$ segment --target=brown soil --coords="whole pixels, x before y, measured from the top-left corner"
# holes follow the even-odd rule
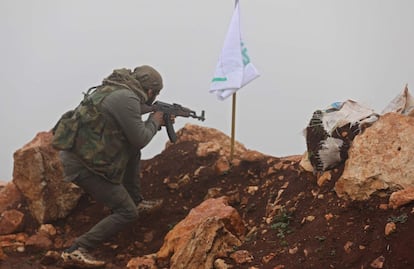
[[[200,158],[195,155],[196,146],[195,142],[184,142],[171,146],[153,158],[142,162],[143,193],[147,199],[163,198],[165,201],[163,210],[153,215],[141,219],[129,226],[114,239],[95,251],[95,255],[110,263],[105,268],[125,268],[130,258],[156,252],[160,249],[165,235],[172,227],[186,216],[192,208],[200,204],[210,188],[220,188],[219,195],[230,195],[236,198],[232,204],[238,211],[244,220],[249,232],[244,243],[239,249],[247,250],[255,257],[252,262],[238,265],[230,258],[225,258],[226,262],[237,268],[281,268],[287,269],[306,268],[356,268],[374,268],[370,264],[381,255],[385,261],[382,268],[393,269],[414,268],[414,216],[412,203],[396,210],[388,209],[379,209],[379,205],[388,203],[389,194],[384,193],[364,202],[349,202],[337,197],[333,189],[335,182],[340,175],[342,166],[333,171],[333,178],[319,188],[316,182],[316,177],[311,173],[303,171],[299,168],[298,158],[280,158],[269,156],[259,162],[242,162],[223,175],[217,175],[213,166],[219,156]],[[58,229],[57,238],[68,243],[76,237],[86,231],[107,214],[108,210],[85,195],[80,201],[78,206],[67,219],[52,224]],[[23,254],[6,250],[7,259],[0,263],[1,269],[51,268],[62,268],[61,261],[52,261],[50,265],[42,258],[46,250],[27,249]],[[266,222],[268,201],[273,203],[282,189],[279,203],[280,207],[271,223]],[[192,181],[175,189],[170,188],[164,181],[169,177],[169,183],[174,183],[188,174]],[[397,227],[396,231],[386,237],[384,232],[385,224],[391,220],[395,220]],[[281,162],[287,166],[268,175],[269,167]],[[33,232],[37,225],[33,223],[26,228],[27,233]],[[259,186],[255,193],[247,192],[248,186]],[[199,167],[204,167],[195,178],[194,173]]]

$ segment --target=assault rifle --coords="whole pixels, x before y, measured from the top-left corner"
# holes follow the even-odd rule
[[[151,106],[144,105],[142,109],[143,113],[153,112],[160,111],[164,113],[164,119],[166,126],[168,136],[171,142],[176,142],[177,138],[173,125],[172,121],[171,116],[178,117],[176,116],[187,117],[191,117],[203,121],[205,120],[205,113],[202,109],[201,115],[197,116],[195,111],[190,110],[192,109],[187,108],[175,103],[171,104],[159,101],[155,101]]]

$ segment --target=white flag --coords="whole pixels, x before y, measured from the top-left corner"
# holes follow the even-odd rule
[[[251,62],[246,49],[242,40],[240,26],[240,20],[239,1],[236,0],[235,8],[222,50],[209,91],[212,93],[216,93],[219,99],[223,100],[231,95],[248,83],[259,76],[259,73]]]

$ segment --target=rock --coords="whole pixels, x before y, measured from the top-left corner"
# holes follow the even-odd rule
[[[246,188],[246,192],[251,195],[254,195],[259,189],[259,187],[257,186],[249,186]]]
[[[317,182],[318,186],[321,186],[326,182],[330,180],[331,180],[332,176],[331,171],[326,171],[322,173],[321,176],[318,177]]]
[[[156,262],[153,256],[152,255],[148,255],[143,257],[138,257],[131,259],[128,263],[126,267],[129,269],[157,269]]]
[[[181,129],[177,131],[177,143],[188,141],[197,141],[197,149],[196,154],[200,157],[206,157],[214,154],[220,157],[215,164],[215,169],[219,175],[226,173],[230,170],[231,166],[235,166],[239,165],[241,161],[252,162],[257,162],[262,160],[267,156],[257,151],[246,149],[244,145],[236,141],[234,142],[233,149],[233,158],[230,157],[231,153],[231,139],[223,133],[215,129],[198,126],[198,125],[187,124]],[[168,142],[166,148],[172,145],[172,143]]]
[[[408,187],[405,189],[400,191],[394,192],[390,195],[389,202],[388,206],[394,209],[395,209],[401,206],[409,203],[412,201],[414,201],[414,186],[410,186],[412,187]]]
[[[341,176],[335,184],[335,190],[339,197],[349,198],[353,200],[365,200],[369,198],[371,194],[379,190],[390,189],[392,190],[414,186],[414,162],[411,160],[414,153],[414,118],[394,113],[389,113],[384,115],[369,128],[355,138],[349,151],[349,157],[345,164],[344,170]]]
[[[221,147],[218,143],[210,142],[201,142],[203,143],[199,143],[196,154],[197,154],[198,157],[205,157],[213,153],[217,153],[220,152],[221,148]]]
[[[371,262],[370,266],[373,268],[383,268],[384,262],[385,262],[385,258],[382,256],[380,256],[377,258],[372,262]]]
[[[310,216],[306,216],[305,219],[306,221],[310,222],[314,221],[316,217],[312,215],[308,215]]]
[[[216,259],[214,262],[214,269],[226,269],[231,268],[228,264],[227,265],[223,259]]]
[[[329,214],[325,214],[325,216],[324,216],[327,222],[328,221],[330,220],[334,217],[332,213],[327,213]]]
[[[53,243],[51,239],[46,235],[42,233],[37,233],[37,234],[30,236],[27,240],[25,244],[26,246],[30,246],[35,248],[38,249],[46,249],[44,250],[50,249],[53,245]]]
[[[13,210],[8,210],[3,212],[0,216],[0,235],[2,235],[14,233],[18,231],[23,227],[24,219],[24,214],[18,210],[12,209]]]
[[[43,265],[49,265],[57,263],[60,259],[60,253],[56,251],[47,251],[47,253],[41,258],[40,263]]]
[[[344,248],[343,246],[345,252],[348,254],[350,253],[354,244],[353,242],[349,241],[347,241],[344,246]]]
[[[313,172],[314,170],[314,169],[310,161],[308,156],[308,152],[306,151],[301,158],[300,163],[299,161],[299,166],[305,171],[309,172]]]
[[[212,188],[208,189],[206,196],[205,195],[204,200],[206,200],[212,198],[217,198],[221,196],[223,196],[222,193],[222,188]]]
[[[388,222],[385,227],[385,235],[387,236],[394,232],[396,229],[396,224],[393,222]]]
[[[0,236],[0,249],[5,248],[9,249],[16,250],[21,247],[25,248],[24,247],[25,243],[28,237],[28,235],[24,233],[17,233],[13,234],[9,234]]]
[[[40,224],[66,217],[69,213],[76,205],[82,193],[81,189],[74,184],[63,181],[63,169],[60,161],[58,157],[58,152],[52,148],[51,144],[52,136],[52,132],[39,132],[33,140],[14,153],[13,183],[14,183],[26,199],[32,215]]]
[[[254,259],[254,258],[251,253],[246,250],[238,250],[234,252],[229,256],[238,264],[243,264],[252,262]]]
[[[234,247],[237,247],[241,245],[241,241],[226,229],[222,220],[212,217],[203,222],[193,233],[193,237],[185,247],[175,252],[170,262],[171,266],[170,268],[210,268],[217,257],[222,257],[226,256],[228,252],[232,251]]]
[[[17,205],[21,203],[23,201],[23,197],[21,193],[13,182],[8,182],[0,191],[0,213],[1,213],[8,209],[16,209]]]
[[[227,252],[232,251],[234,247],[241,245],[240,237],[244,236],[245,229],[241,218],[239,214],[233,207],[229,206],[226,196],[215,199],[212,198],[204,201],[197,207],[192,209],[187,217],[175,226],[166,236],[163,244],[161,248],[157,253],[157,260],[166,260],[170,259],[170,268],[212,268],[214,261],[220,257],[226,256]]]
[[[258,162],[264,159],[265,157],[265,155],[257,151],[253,150],[248,150],[246,151],[241,153],[240,158],[242,161],[251,162]]]
[[[381,204],[377,207],[382,210],[387,210],[389,207],[389,205],[387,204]]]
[[[265,264],[267,264],[277,256],[277,254],[273,252],[270,253],[262,257],[262,262]]]
[[[197,156],[201,157],[205,157],[211,154],[217,154],[220,156],[225,156],[229,158],[231,149],[231,138],[214,128],[209,128],[191,124],[186,124],[184,127],[177,131],[177,143],[185,141],[198,141]],[[233,151],[233,156],[237,158],[244,152],[247,150],[241,143],[235,141]],[[166,148],[167,148],[173,144],[168,141]]]
[[[218,159],[215,164],[215,170],[217,175],[222,175],[228,173],[230,169],[230,163],[226,157],[222,157]]]
[[[57,232],[55,227],[51,224],[42,224],[39,228],[39,233],[42,233],[50,237],[54,237],[55,236]]]
[[[297,246],[293,248],[291,248],[288,250],[289,254],[291,254],[292,255],[297,253],[298,251],[298,247]]]

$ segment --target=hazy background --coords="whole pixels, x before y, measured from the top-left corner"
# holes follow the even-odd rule
[[[0,83],[0,114],[1,120],[0,143],[0,180],[10,180],[12,175],[13,153],[40,132],[49,130],[63,113],[77,105],[82,97],[82,92],[99,83],[116,68],[131,68],[145,64],[153,65],[164,76],[165,88],[159,97],[162,101],[179,103],[197,111],[206,110],[206,122],[200,122],[194,119],[178,118],[175,126],[176,130],[189,123],[215,128],[231,135],[231,98],[219,102],[208,90],[233,11],[234,0],[211,0],[207,1],[187,0],[162,1],[158,0],[125,0],[121,1],[85,0],[60,1],[56,0],[23,1],[19,0],[0,0]],[[306,149],[306,142],[302,133],[314,110],[326,107],[333,102],[351,99],[367,105],[379,112],[401,91],[406,83],[414,87],[414,15],[414,0],[346,0],[341,1],[323,0],[240,0],[242,34],[252,62],[262,75],[237,93],[236,139],[247,147],[274,156],[302,154]],[[143,152],[145,160],[163,151],[168,138],[163,129]]]

